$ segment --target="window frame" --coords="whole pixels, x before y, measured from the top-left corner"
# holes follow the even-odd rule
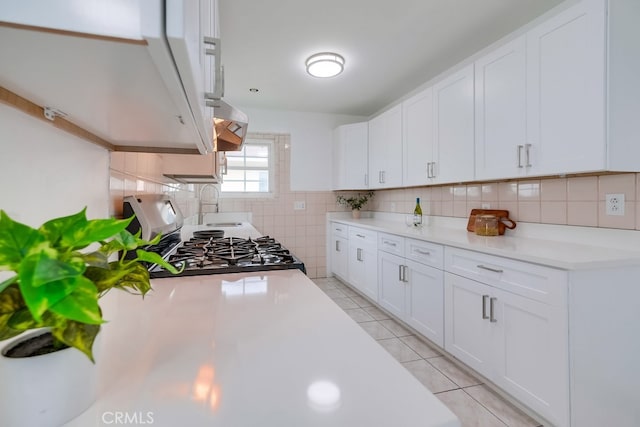
[[[231,170],[236,170],[249,171],[254,170],[261,171],[268,170],[268,191],[263,192],[249,191],[222,191],[225,180],[223,175],[223,182],[220,187],[221,196],[225,198],[271,198],[275,197],[275,181],[276,151],[276,141],[274,137],[263,137],[247,136],[243,145],[243,150],[248,146],[254,145],[259,146],[266,146],[268,151],[268,168],[252,167],[245,167],[239,168],[229,167],[228,162],[226,168],[227,172]],[[237,182],[244,182],[246,187],[246,175],[244,181],[235,181]],[[246,152],[243,157],[246,164]]]

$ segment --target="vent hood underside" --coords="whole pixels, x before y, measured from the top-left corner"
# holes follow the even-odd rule
[[[218,99],[214,106],[214,124],[215,128],[214,147],[214,151],[240,151],[246,136],[248,124],[248,117],[241,111],[233,107],[224,101]]]

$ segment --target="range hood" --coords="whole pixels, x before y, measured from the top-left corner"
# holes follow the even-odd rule
[[[214,145],[214,151],[240,151],[246,136],[248,124],[248,118],[246,114],[225,102],[221,100],[216,100],[214,106],[214,124],[215,128]]]

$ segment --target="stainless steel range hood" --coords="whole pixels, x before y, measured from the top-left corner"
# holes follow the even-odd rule
[[[246,114],[225,102],[221,100],[216,100],[214,106],[214,120],[215,128],[214,151],[237,151],[241,150],[246,136],[248,124],[248,118]]]

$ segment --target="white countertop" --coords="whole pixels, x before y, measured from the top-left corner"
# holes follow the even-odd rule
[[[105,325],[97,355],[100,392],[97,402],[67,427],[102,426],[112,422],[114,411],[142,417],[151,412],[154,426],[222,426],[227,427],[284,426],[460,426],[459,422],[447,408],[314,284],[298,270],[278,271],[156,279],[152,283],[155,290],[143,300],[120,292],[109,293],[104,309],[109,323]]]
[[[582,227],[533,225],[529,224],[517,224],[521,229],[528,227],[526,234],[517,230],[506,230],[505,235],[491,237],[479,236],[466,230],[466,219],[456,219],[452,221],[436,221],[418,228],[407,226],[404,222],[383,217],[362,218],[357,220],[346,216],[334,215],[330,220],[350,225],[427,241],[453,247],[471,250],[567,270],[574,270],[600,268],[613,268],[640,264],[640,243],[634,248],[634,239],[640,238],[640,233],[634,230],[611,230]],[[535,235],[544,236],[536,239]],[[620,237],[626,232],[626,236]]]

